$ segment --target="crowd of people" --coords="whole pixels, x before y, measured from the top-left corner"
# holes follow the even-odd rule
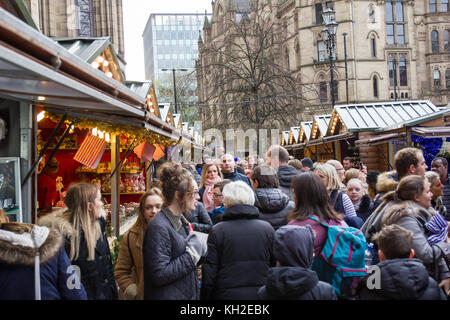
[[[123,237],[115,267],[112,261],[105,230],[106,222],[100,190],[92,184],[82,183],[70,186],[65,197],[66,211],[57,215],[48,215],[40,219],[37,225],[11,223],[0,212],[0,299],[44,299],[139,300],[144,299],[217,300],[298,299],[306,300],[367,299],[421,299],[444,300],[450,296],[450,240],[449,236],[450,204],[450,184],[447,159],[438,157],[433,160],[429,172],[421,149],[405,148],[397,152],[394,159],[395,170],[381,173],[367,168],[362,163],[356,168],[352,158],[314,163],[310,158],[294,159],[282,146],[271,146],[262,158],[250,157],[240,161],[229,154],[222,155],[220,159],[207,159],[200,165],[166,162],[159,167],[154,184],[140,199],[137,222]],[[319,259],[331,261],[324,253],[332,235],[331,230],[337,230],[361,242],[355,247],[351,241],[348,261],[359,259],[364,271],[336,283],[336,275],[323,276],[327,271],[317,269]],[[374,288],[370,284],[368,266],[377,267],[380,284]],[[37,280],[33,273],[40,264],[40,276]]]

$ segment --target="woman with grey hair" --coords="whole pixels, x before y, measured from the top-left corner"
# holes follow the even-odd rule
[[[243,181],[235,181],[225,185],[222,192],[224,199],[225,210],[221,222],[213,226],[208,236],[208,250],[202,266],[202,277],[201,300],[256,300],[258,288],[265,285],[268,269],[276,264],[273,253],[274,228],[267,222],[259,219],[259,210],[254,206],[255,198],[253,190]]]
[[[431,201],[431,205],[436,211],[442,213],[440,214],[448,220],[449,220],[449,218],[446,207],[443,203],[442,199],[444,186],[441,182],[439,174],[433,171],[429,171],[425,173],[425,177],[430,184],[430,191],[432,192],[433,196]]]

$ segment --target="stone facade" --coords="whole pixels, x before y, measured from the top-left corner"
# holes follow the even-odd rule
[[[429,99],[437,106],[446,106],[450,101],[450,6],[446,0],[389,1],[383,0],[344,0],[332,1],[308,0],[260,0],[272,7],[272,18],[278,25],[281,32],[278,36],[282,39],[280,57],[302,84],[303,95],[311,104],[301,116],[303,122],[311,120],[313,115],[331,113],[330,66],[327,53],[321,35],[324,25],[321,18],[321,12],[328,6],[334,9],[338,24],[336,43],[336,57],[334,75],[337,85],[336,104],[373,102],[394,100],[396,92],[398,100]],[[213,14],[211,27],[205,23],[203,39],[199,49],[200,56],[199,63],[211,59],[202,48],[213,42],[222,41],[226,36],[226,31],[219,33],[217,25],[222,25],[223,18],[234,13],[226,10],[234,0],[216,0],[213,4]],[[207,78],[199,73],[199,102],[209,103],[202,98],[202,92],[207,86]],[[345,65],[344,33],[346,34],[347,69]],[[225,12],[219,12],[218,7],[225,8]],[[348,76],[348,90],[346,84],[346,69]]]
[[[23,0],[28,9],[34,21],[42,33],[50,37],[109,37],[118,56],[122,69],[125,65],[124,52],[123,10],[122,5],[122,0]]]

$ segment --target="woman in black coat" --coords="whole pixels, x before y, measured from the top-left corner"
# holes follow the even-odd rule
[[[198,291],[198,285],[197,264],[202,256],[206,253],[206,242],[194,234],[190,234],[189,223],[183,215],[183,212],[194,210],[196,202],[199,198],[197,185],[191,174],[179,164],[167,162],[159,168],[158,175],[161,185],[164,201],[164,205],[160,213],[148,224],[143,243],[144,277],[144,299],[159,300],[197,300],[199,296]]]
[[[113,300],[118,299],[118,291],[115,281],[111,256],[106,234],[106,226],[105,213],[101,199],[101,194],[99,189],[92,184],[88,183],[78,183],[70,186],[66,194],[65,200],[68,210],[64,214],[56,215],[49,215],[40,219],[39,224],[56,228],[65,238],[65,248],[72,265],[76,265],[79,268],[81,276],[81,281],[85,288],[89,300]]]
[[[201,300],[250,300],[257,299],[257,289],[265,283],[268,269],[275,264],[273,253],[273,244],[274,230],[270,224],[265,221],[258,219],[259,213],[258,209],[253,206],[254,200],[253,190],[243,181],[235,181],[225,185],[223,192],[226,209],[221,222],[213,226],[208,238],[208,251],[202,266],[202,277]]]
[[[268,222],[272,225],[275,230],[282,226],[287,224],[286,216],[295,206],[294,202],[289,200],[289,198],[279,187],[279,181],[277,173],[271,166],[263,165],[255,168],[251,177],[252,184],[255,191],[256,198],[255,201],[255,205],[259,210],[259,218]]]

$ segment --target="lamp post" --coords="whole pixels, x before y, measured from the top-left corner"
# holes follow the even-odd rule
[[[173,75],[173,80],[174,92],[174,96],[175,114],[177,114],[178,113],[177,104],[176,84],[175,72],[178,71],[189,71],[186,69],[177,69],[175,68],[169,69],[163,68],[165,69],[161,69],[161,71],[172,71]]]
[[[333,109],[335,104],[335,100],[334,71],[334,61],[336,53],[336,33],[338,24],[335,20],[335,12],[330,8],[326,8],[322,14],[325,26],[321,33],[323,39],[326,44],[328,54],[330,62],[331,92],[332,107]]]

